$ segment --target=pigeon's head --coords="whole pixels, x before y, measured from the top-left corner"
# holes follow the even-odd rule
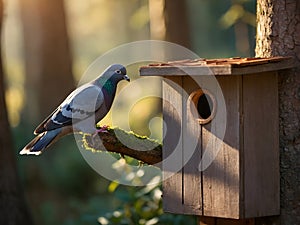
[[[124,66],[120,64],[114,64],[110,66],[109,66],[106,71],[105,73],[108,73],[111,78],[117,82],[122,81],[120,80],[125,80],[129,82],[130,80],[129,75],[128,77],[127,72],[125,66]]]

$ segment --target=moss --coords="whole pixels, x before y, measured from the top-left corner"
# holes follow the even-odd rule
[[[142,136],[134,133],[135,132],[130,131],[128,132],[120,128],[114,127],[115,128],[108,127],[107,130],[110,135],[115,136],[116,141],[112,144],[117,147],[122,147],[126,146],[129,148],[138,150],[142,151],[154,149],[154,148],[159,147],[161,150],[161,143],[160,143],[156,140],[150,139],[146,136]],[[100,146],[103,145],[100,140],[92,137],[94,135],[83,133],[78,133],[83,136],[82,137],[82,144],[85,149],[94,152],[100,152],[104,151],[100,149],[96,149],[92,146]],[[122,141],[126,141],[126,143],[122,143]],[[104,145],[103,147],[105,150]]]

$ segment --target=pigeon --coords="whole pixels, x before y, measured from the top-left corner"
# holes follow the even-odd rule
[[[105,117],[112,105],[115,96],[118,83],[122,80],[130,81],[124,66],[119,64],[113,64],[106,69],[102,74],[92,81],[81,86],[76,89],[71,93],[67,97],[35,130],[34,133],[37,136],[23,148],[20,152],[21,155],[27,154],[28,155],[40,155],[44,150],[63,136],[76,132],[92,133],[96,134],[99,132],[105,132],[105,129],[97,130],[95,124]]]

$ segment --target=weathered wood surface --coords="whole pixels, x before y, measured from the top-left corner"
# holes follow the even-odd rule
[[[199,88],[195,81],[190,77],[184,77],[182,86],[185,92],[182,97],[183,101],[183,118],[182,116],[183,124],[183,150],[182,148],[184,165],[183,170],[183,202],[186,207],[191,207],[194,209],[192,213],[198,215],[202,215],[203,211],[202,200],[201,172],[199,170],[199,164],[201,157],[201,127],[197,119],[198,117],[198,113],[194,104],[190,98],[190,95]]]
[[[242,158],[243,164],[245,206],[245,217],[256,217],[272,215],[279,215],[280,211],[279,199],[280,193],[279,155],[279,137],[278,92],[278,87],[277,72],[243,76],[243,99],[244,115],[243,119],[244,125],[244,146]]]
[[[226,131],[223,142],[218,146],[219,138],[217,134],[220,125],[214,121],[213,122],[203,126],[202,131],[203,147],[203,151],[210,151],[212,155],[211,157],[215,157],[211,165],[207,169],[203,171],[203,202],[204,208],[203,215],[213,217],[236,218],[240,218],[240,193],[242,192],[240,172],[240,166],[239,161],[241,152],[240,151],[240,112],[241,108],[240,103],[241,99],[240,84],[241,76],[230,76],[228,77],[219,77],[218,80],[224,96],[227,110],[227,123]],[[211,92],[217,96],[218,89],[216,88]],[[217,110],[217,114],[220,113],[220,105]],[[216,115],[216,119],[218,117],[223,115]],[[220,148],[218,153],[215,151]]]
[[[171,177],[164,185],[164,191],[173,193],[168,195],[168,199],[164,198],[165,209],[170,212],[238,219],[279,214],[279,198],[278,171],[279,167],[278,148],[278,100],[276,88],[278,75],[274,72],[253,75],[231,76],[217,76],[218,83],[213,81],[213,77],[196,76],[192,77],[171,77],[181,85],[182,90],[177,90],[164,85],[164,96],[170,104],[176,104],[175,108],[180,109],[181,115],[173,113],[169,105],[164,106],[164,113],[174,118],[167,117],[167,124],[172,127],[176,124],[180,124],[183,139],[181,145],[182,155],[178,154],[182,161],[176,163],[182,163],[183,170]],[[216,114],[210,123],[199,125],[197,110],[191,107],[194,103],[191,99],[191,95],[200,88],[206,89],[211,95],[216,96]],[[165,139],[163,151],[170,155],[172,150],[167,147],[174,145],[174,141],[179,138],[174,132]],[[214,159],[208,168],[198,168],[205,155]],[[223,114],[220,95],[223,95],[227,109],[226,122],[221,119]],[[227,123],[224,139],[220,139],[220,124]],[[178,205],[174,208],[174,200]]]
[[[206,217],[200,216],[198,219],[198,224],[201,225],[255,225],[255,220],[253,219],[242,219],[238,220],[232,219],[228,219],[212,217]]]
[[[294,67],[295,64],[293,59],[289,57],[275,57],[271,58],[246,58],[212,59],[185,60],[165,63],[159,64],[149,64],[148,66],[144,66],[140,68],[140,76],[183,76],[188,75],[193,76],[216,75],[232,75],[251,74],[255,74],[265,72],[285,69]]]
[[[295,66],[292,59],[288,57],[275,57],[262,59],[251,59],[240,62],[234,61],[243,59],[198,60],[194,61],[188,60],[163,64],[156,64],[141,68],[141,75],[157,75],[174,80],[181,86],[183,90],[167,89],[163,90],[172,105],[175,100],[177,108],[181,108],[181,116],[176,115],[176,120],[181,126],[183,140],[181,144],[182,152],[181,156],[183,169],[173,177],[165,187],[164,191],[171,193],[173,188],[173,196],[169,195],[170,203],[164,201],[167,211],[176,213],[200,215],[205,216],[205,218],[218,217],[218,219],[208,219],[210,224],[230,224],[233,220],[220,218],[240,219],[236,224],[249,224],[254,223],[254,219],[244,219],[249,218],[279,215],[279,154],[278,131],[278,108],[277,71]],[[190,106],[193,92],[202,88],[208,90],[216,99],[216,114],[208,124],[199,124],[199,115]],[[227,124],[224,139],[220,135],[220,125],[226,123],[218,118],[220,113],[226,114]],[[201,164],[204,157],[214,158],[213,162],[207,167]],[[222,109],[220,94],[224,96],[228,115]],[[170,137],[164,144],[172,145],[176,137]],[[216,86],[212,85],[212,79],[217,79]],[[218,153],[216,150],[221,141],[221,146]],[[203,75],[227,75],[225,76],[205,76]],[[174,206],[174,200],[179,204],[181,199],[181,204]],[[174,123],[170,117],[168,123]],[[216,88],[218,83],[222,89]],[[197,139],[196,146],[192,143]],[[181,92],[181,97],[177,94]]]
[[[164,161],[162,165],[164,182],[163,183],[163,202],[164,200],[163,208],[166,212],[181,213],[185,210],[182,205],[182,197],[183,193],[182,186],[182,96],[182,87],[181,89],[182,81],[182,77],[174,77],[176,78],[167,79],[163,80],[163,115],[164,123],[167,125],[163,127],[163,133],[165,136],[163,140],[163,159]]]

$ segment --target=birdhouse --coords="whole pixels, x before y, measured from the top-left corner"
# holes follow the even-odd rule
[[[162,76],[163,118],[164,122],[163,155],[162,167],[163,171],[163,207],[166,212],[236,219],[250,218],[274,215],[279,215],[280,180],[279,169],[279,140],[278,71],[292,67],[292,59],[282,57],[275,57],[271,58],[236,58],[207,60],[203,59],[178,61],[161,64],[150,64],[140,68],[141,76]]]

